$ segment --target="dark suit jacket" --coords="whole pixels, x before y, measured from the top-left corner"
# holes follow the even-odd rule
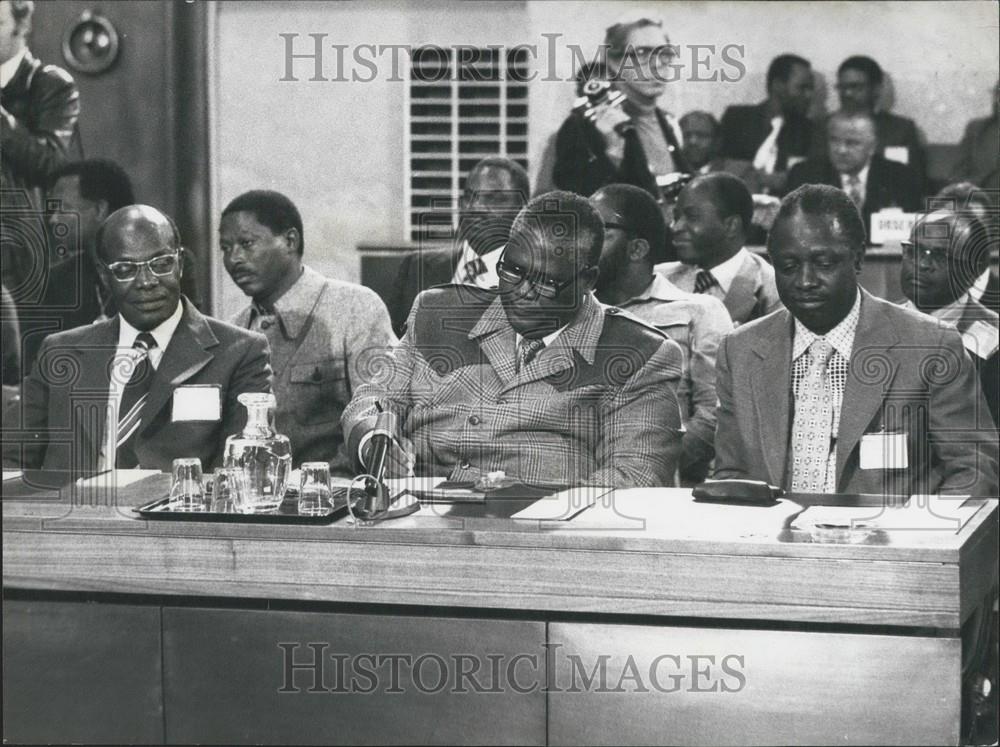
[[[633,132],[626,136],[632,139],[632,143],[626,142],[625,156],[617,167],[606,154],[606,144],[603,136],[596,127],[574,112],[564,122],[556,135],[556,156],[553,171],[553,180],[556,187],[588,196],[607,184],[616,183],[630,184],[645,189],[659,200],[660,194],[655,178],[651,173],[637,136]],[[663,112],[657,108],[656,113],[665,141],[676,149],[671,154],[677,171],[690,172],[690,168],[680,149],[680,140]]]
[[[995,190],[1000,190],[1000,153],[998,153],[998,139],[1000,135],[998,128],[998,116],[993,116],[969,121],[959,146],[959,158],[952,175],[952,181],[968,180],[983,188]]]
[[[910,495],[943,492],[996,497],[998,445],[996,428],[979,428],[976,414],[986,408],[976,371],[955,328],[923,314],[895,306],[864,292],[844,396],[837,439],[836,492]],[[793,414],[791,367],[793,320],[788,310],[781,310],[736,330],[722,341],[717,358],[718,421],[716,435],[716,478],[757,479],[787,488],[792,473],[786,467],[791,455],[790,437]],[[905,433],[910,468],[898,470],[860,469],[859,457],[861,436],[882,431]]]
[[[869,169],[864,207],[862,211],[866,229],[870,233],[870,220],[872,213],[888,207],[898,207],[908,212],[913,212],[922,208],[922,198],[920,181],[915,173],[908,166],[874,155]],[[785,191],[789,192],[804,184],[826,184],[841,188],[840,177],[827,158],[808,160],[798,164],[790,170]]]
[[[408,317],[415,298],[423,291],[435,286],[451,283],[460,254],[456,249],[449,247],[419,248],[405,255],[401,263],[393,288],[391,298],[386,299],[394,333],[401,337],[405,330]]]
[[[994,425],[1000,424],[1000,362],[1000,349],[988,355],[977,345],[969,348],[970,355],[980,375],[981,385]],[[995,331],[1000,330],[1000,318],[996,312],[992,311],[979,302],[970,299],[957,326],[960,333],[966,335],[978,321]]]
[[[722,154],[727,157],[749,161],[752,163],[757,151],[771,131],[771,118],[768,113],[767,102],[763,102],[757,105],[738,105],[727,107],[721,121],[722,143]],[[808,118],[797,116],[787,117],[778,139],[778,156],[776,171],[786,171],[789,156],[804,158],[809,157],[813,134],[813,124]]]
[[[199,457],[206,471],[220,464],[226,437],[244,428],[246,411],[236,400],[240,393],[270,391],[271,372],[266,337],[202,315],[185,298],[183,316],[155,371],[134,446],[141,467],[169,471],[175,457]],[[24,441],[22,467],[92,474],[98,467],[109,392],[111,363],[115,354],[120,324],[117,316],[111,320],[51,335],[44,341],[36,365],[23,386],[23,413]],[[173,391],[181,386],[206,385],[220,388],[221,416],[219,420],[172,422]]]

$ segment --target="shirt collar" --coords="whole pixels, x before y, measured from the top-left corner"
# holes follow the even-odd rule
[[[20,51],[7,61],[0,65],[0,87],[6,87],[14,77],[22,61],[28,52],[27,46],[24,46]]]
[[[728,293],[734,279],[740,274],[744,262],[750,254],[746,248],[742,248],[730,258],[710,269],[709,270],[724,293]]]
[[[150,332],[157,344],[157,348],[161,351],[165,351],[182,318],[184,309],[183,301],[179,299],[175,311],[164,321]],[[119,313],[120,325],[118,343],[118,348],[131,348],[140,332]]]
[[[273,312],[285,337],[289,339],[297,338],[313,310],[320,295],[326,286],[327,278],[303,264],[298,280],[274,303]],[[261,309],[254,304],[251,313],[251,319],[254,309],[259,314],[268,314],[266,310]]]
[[[588,291],[576,317],[572,322],[542,338],[547,346],[556,341],[568,348],[577,350],[588,363],[592,364],[595,360],[597,343],[603,329],[604,310],[592,293]],[[467,335],[469,339],[477,339],[511,327],[498,295]]]
[[[643,292],[618,305],[623,308],[631,304],[646,301],[662,301],[666,302],[678,300],[688,295],[674,284],[658,273],[654,273],[652,281]]]
[[[831,345],[845,360],[850,361],[853,348],[853,344],[860,314],[862,292],[859,287],[853,306],[846,316],[837,325],[824,335],[818,335],[810,330],[795,317],[794,322],[794,336],[792,354],[792,361],[796,360],[808,349],[812,342],[820,337],[825,338]]]

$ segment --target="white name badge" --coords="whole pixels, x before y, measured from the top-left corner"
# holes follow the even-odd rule
[[[880,245],[890,242],[899,242],[909,239],[916,217],[915,213],[906,213],[898,208],[887,208],[872,214],[871,219],[871,243]]]
[[[909,149],[904,146],[889,146],[884,148],[883,153],[884,158],[906,165],[908,165],[910,161]]]
[[[219,386],[209,385],[178,386],[173,392],[172,422],[193,421],[219,421],[221,417],[221,391]]]
[[[904,469],[908,468],[908,457],[906,433],[879,432],[862,436],[860,447],[860,468],[885,470]]]
[[[963,344],[972,355],[985,360],[990,357],[1000,349],[1000,330],[978,319],[962,334]]]

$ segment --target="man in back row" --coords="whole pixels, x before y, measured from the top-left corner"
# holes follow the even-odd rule
[[[223,209],[219,230],[223,262],[230,277],[252,301],[231,320],[240,327],[260,332],[269,340],[274,372],[273,387],[277,402],[276,424],[279,431],[290,438],[294,465],[309,461],[329,461],[332,474],[350,475],[350,460],[344,452],[340,417],[356,386],[377,368],[379,360],[396,341],[385,306],[375,292],[366,287],[324,277],[303,263],[304,229],[298,209],[285,195],[269,190],[254,190],[236,197]]]
[[[551,192],[535,198],[517,216],[498,266],[499,292],[462,285],[443,286],[423,293],[414,304],[403,340],[376,377],[358,389],[342,420],[349,451],[366,468],[362,446],[374,427],[377,405],[397,416],[400,436],[412,440],[418,475],[447,475],[455,481],[475,481],[496,470],[521,483],[549,486],[584,484],[621,487],[671,485],[676,471],[681,422],[676,393],[683,357],[678,345],[635,319],[601,306],[592,295],[604,234],[604,223],[584,197],[566,192]]]
[[[719,399],[715,478],[759,479],[799,493],[950,494],[997,495],[997,429],[977,423],[977,414],[987,410],[975,369],[964,349],[960,334],[952,326],[875,298],[857,286],[866,244],[863,224],[855,206],[843,192],[828,185],[806,185],[785,197],[769,237],[768,250],[773,261],[778,291],[787,309],[745,326],[725,338],[718,352],[717,387]]]

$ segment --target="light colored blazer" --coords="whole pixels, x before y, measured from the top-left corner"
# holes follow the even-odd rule
[[[276,429],[290,439],[294,465],[309,461],[327,461],[335,474],[351,475],[350,462],[344,452],[340,418],[356,387],[373,373],[372,364],[383,356],[388,348],[397,343],[385,305],[374,291],[363,286],[327,278],[305,266],[300,278],[275,304],[275,319],[265,328],[259,327],[270,343],[274,373],[273,387],[277,402]],[[251,324],[251,307],[247,306],[232,318],[234,323],[245,328]]]
[[[782,307],[775,284],[773,267],[763,258],[752,252],[748,251],[741,270],[734,279],[727,293],[718,295],[729,312],[734,324],[739,325],[766,315]],[[690,293],[694,291],[696,276],[700,268],[679,262],[666,262],[658,265],[653,269],[682,290]]]
[[[927,316],[878,299],[862,290],[862,302],[844,396],[837,439],[836,492],[908,495],[939,492],[996,496],[998,448],[997,431],[977,424],[977,414],[986,408],[976,371],[955,328]],[[720,346],[717,365],[718,416],[715,478],[755,479],[786,487],[790,481],[789,459],[793,402],[791,378],[792,315],[785,309],[733,331]],[[862,435],[883,432],[906,434],[909,467],[901,470],[862,469],[858,460]]]
[[[485,473],[500,470],[522,483],[544,486],[582,484],[620,487],[670,485],[677,466],[681,421],[675,391],[683,369],[680,347],[655,330],[615,309],[602,307],[591,295],[575,320],[518,372],[515,363],[516,339],[496,292],[451,284],[428,290],[417,297],[402,342],[380,368],[380,376],[359,388],[341,420],[351,450],[373,426],[376,401],[397,414],[404,435],[413,441],[419,475],[448,475],[452,480],[473,481]]]

